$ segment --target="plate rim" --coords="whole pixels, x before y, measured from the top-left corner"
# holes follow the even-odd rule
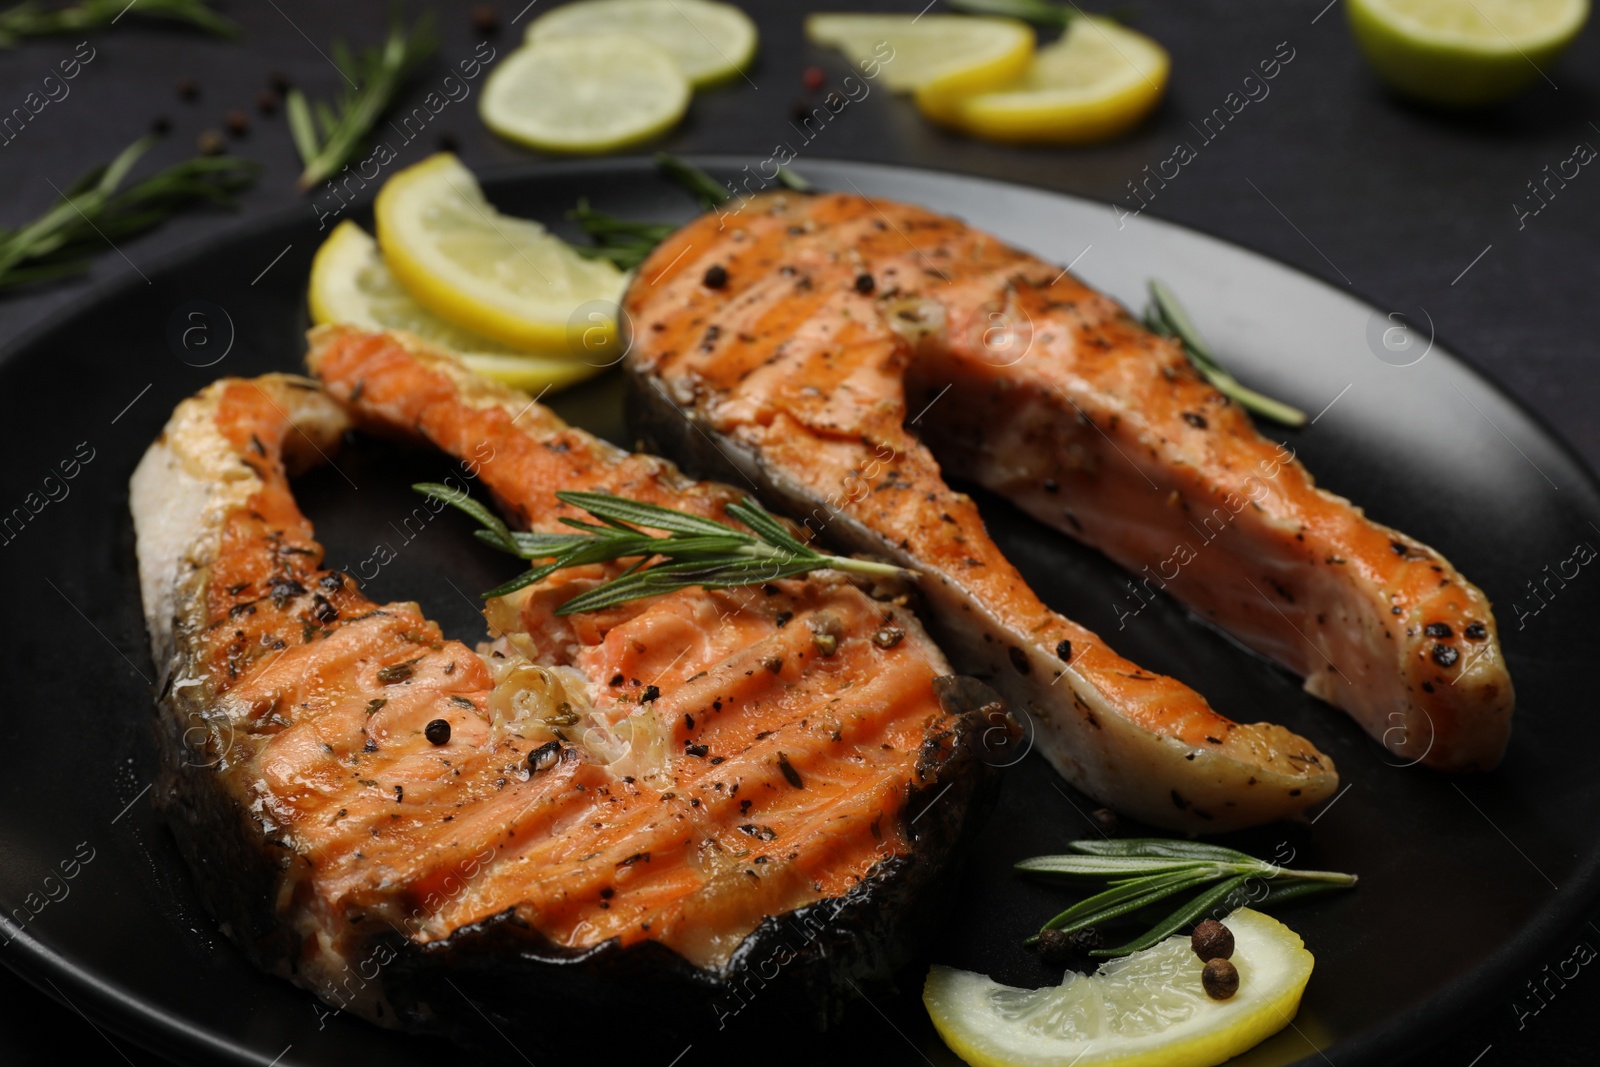
[[[1435,992],[1413,1011],[1332,1046],[1348,1061],[1384,1063],[1417,1053],[1447,1038],[1450,1023],[1491,1000],[1537,957],[1549,951],[1600,899],[1600,835],[1574,874],[1512,939]],[[58,952],[0,914],[0,928],[13,934],[7,943],[19,949],[0,962],[39,991],[93,1021],[52,979],[65,979],[113,1032],[181,1062],[226,1062],[263,1067],[277,1062],[186,1017],[179,1017]],[[656,176],[657,166],[653,156],[634,154],[601,158],[502,163],[473,170],[491,197],[496,186],[560,176],[635,174]],[[1557,428],[1444,337],[1435,336],[1442,358],[1464,371],[1530,423],[1574,468],[1591,498],[1600,502],[1600,476]],[[817,156],[806,163],[826,171],[867,170],[886,176],[908,173],[1069,201],[1112,212],[1110,201],[1035,184],[946,169]],[[187,241],[152,258],[147,270],[159,274],[231,245],[305,222],[303,204],[271,210],[257,218]],[[1316,287],[1376,310],[1384,305],[1356,286],[1337,286],[1309,270],[1197,225],[1176,221],[1154,211],[1140,213],[1133,225],[1159,231],[1180,231],[1300,277]],[[45,315],[0,347],[0,368],[100,303],[136,290],[138,276],[100,281]],[[679,157],[709,168],[740,169],[753,157],[728,153],[686,153]],[[375,191],[348,205],[343,218],[357,217],[371,211]],[[1328,1060],[1323,1049],[1295,1061],[1294,1067],[1308,1067]]]

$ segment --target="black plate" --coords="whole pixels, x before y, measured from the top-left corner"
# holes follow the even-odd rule
[[[1163,601],[1123,621],[1123,575],[1101,558],[987,497],[981,501],[995,536],[1049,604],[1097,630],[1136,661],[1190,682],[1231,718],[1280,720],[1335,757],[1347,787],[1308,824],[1269,827],[1234,839],[1269,856],[1292,847],[1296,864],[1359,871],[1360,890],[1284,912],[1319,960],[1298,1019],[1241,1063],[1376,1062],[1439,1035],[1479,990],[1503,988],[1564,958],[1549,942],[1572,924],[1600,885],[1600,781],[1583,756],[1600,750],[1600,720],[1591,713],[1586,670],[1597,634],[1579,543],[1600,544],[1600,497],[1590,474],[1537,420],[1427,337],[1397,335],[1381,310],[1256,254],[1148,217],[1120,220],[1104,205],[988,181],[869,165],[807,161],[805,172],[819,186],[914,201],[958,216],[1060,263],[1133,306],[1151,273],[1169,282],[1240,378],[1322,415],[1304,431],[1281,433],[1328,487],[1448,554],[1494,601],[1521,700],[1508,759],[1493,775],[1454,779],[1402,764],[1288,677]],[[8,482],[0,543],[13,681],[0,748],[0,931],[6,964],[115,1029],[183,1058],[265,1064],[436,1063],[458,1055],[440,1044],[398,1036],[325,1010],[306,992],[253,970],[210,923],[146,794],[154,769],[149,658],[142,630],[126,482],[175,403],[218,376],[297,368],[304,346],[303,285],[321,234],[311,210],[203,246],[102,294],[14,345],[0,363],[0,393],[39,412],[0,428]],[[507,575],[506,561],[474,546],[463,523],[444,518],[411,539],[393,522],[414,507],[407,483],[447,473],[443,458],[357,443],[339,465],[305,477],[297,490],[334,564],[354,572],[383,543],[397,552],[366,589],[373,598],[415,599],[454,636],[476,641],[483,629],[468,596]],[[1009,864],[1090,832],[1083,813],[1093,807],[1033,756],[1008,769],[999,807],[965,876],[961,910],[926,956],[1025,985],[1053,980],[1016,942],[1062,904],[1061,893],[1014,877]],[[858,1061],[953,1063],[916,1001],[921,971],[911,971],[899,998],[879,998],[838,1035],[749,1033],[700,1004],[706,1022],[689,1050],[663,1047],[660,1062],[813,1061],[837,1047]],[[686,219],[691,202],[641,160],[554,166],[491,178],[485,186],[501,208],[553,223],[581,195],[620,215]],[[574,389],[553,404],[569,420],[626,444],[616,378]],[[510,1063],[541,1062],[538,1034],[489,1035]],[[614,1020],[597,1004],[594,1017],[550,1024],[593,1028],[597,1049]],[[717,161],[728,175],[748,161]]]

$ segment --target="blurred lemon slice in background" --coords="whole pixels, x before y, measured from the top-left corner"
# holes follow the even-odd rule
[[[600,33],[626,33],[646,39],[668,52],[694,87],[710,86],[740,75],[756,56],[757,28],[744,12],[729,4],[698,0],[582,0],[557,8],[530,23],[527,33],[529,42],[555,37]]]
[[[459,355],[475,371],[531,392],[560,389],[598,373],[605,368],[564,353],[546,354],[522,352],[463,329],[433,314],[412,299],[390,272],[375,241],[351,220],[338,224],[319,250],[312,265],[308,297],[313,321],[318,324],[343,323],[371,330],[402,329]]]
[[[1589,0],[1346,0],[1346,11],[1355,38],[1375,71],[1396,90],[1420,100],[1451,106],[1475,106],[1510,97],[1542,77],[1582,28],[1589,15]]]
[[[691,85],[667,49],[638,35],[611,33],[588,33],[580,35],[539,36],[502,59],[488,77],[479,105],[480,116],[491,130],[506,138],[537,149],[570,153],[602,153],[653,138],[675,125],[685,113],[691,96]]]
[[[962,97],[1005,85],[1021,76],[1034,55],[1034,32],[1027,24],[1010,18],[945,15],[903,15],[829,14],[810,15],[806,21],[806,35],[811,42],[840,50],[855,63],[877,61],[882,83],[893,91],[914,93],[919,109],[930,117],[950,121]]]
[[[454,325],[517,349],[574,353],[577,359],[606,363],[600,348],[615,343],[615,307],[624,286],[624,274],[606,260],[585,258],[534,221],[501,215],[485,198],[474,176],[451,154],[441,153],[393,175],[379,193],[375,206],[378,242],[389,270],[416,302]],[[609,303],[609,328],[601,339],[590,316],[576,323],[580,310],[595,301]]]
[[[1081,144],[1108,139],[1131,129],[1157,105],[1164,94],[1170,70],[1170,56],[1154,41],[1109,19],[1089,16],[1074,18],[1059,41],[1040,49],[1019,80],[1002,88],[972,95],[954,105],[953,124],[978,136],[1005,141],[1068,144]]]

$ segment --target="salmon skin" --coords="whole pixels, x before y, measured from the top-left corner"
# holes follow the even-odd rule
[[[1184,831],[1217,831],[1283,818],[1331,795],[1337,781],[1332,762],[1307,741],[1276,725],[1231,723],[1186,686],[1128,663],[1097,636],[1045,607],[989,539],[970,499],[946,486],[945,470],[977,480],[1182,597],[1209,619],[1307,677],[1308,690],[1348,710],[1366,730],[1406,759],[1452,770],[1492,766],[1504,747],[1512,698],[1487,601],[1434,551],[1367,520],[1350,504],[1317,489],[1291,452],[1258,436],[1244,414],[1195,374],[1178,349],[1064,272],[957,221],[911,206],[843,194],[757,196],[732,215],[701,217],[667,239],[640,268],[624,300],[633,419],[650,443],[694,470],[747,478],[825,539],[917,567],[938,637],[962,669],[985,678],[1035,721],[1040,750],[1073,784],[1130,816]]]
[[[690,482],[663,460],[620,452],[409,340],[327,328],[314,334],[312,362],[329,384],[283,375],[219,381],[179,406],[130,483],[147,626],[161,679],[159,730],[164,763],[156,794],[213,914],[255,963],[374,1023],[485,1041],[484,1014],[503,1027],[539,1028],[600,1003],[642,1022],[702,1031],[756,1000],[826,1025],[864,988],[885,981],[937,918],[951,863],[980,815],[992,777],[979,738],[1004,707],[976,681],[957,678],[909,611],[871,598],[834,571],[718,593],[693,589],[558,620],[552,610],[622,566],[567,570],[489,606],[492,640],[475,649],[444,636],[414,603],[372,604],[349,576],[330,570],[288,487],[287,472],[326,459],[355,420],[467,447],[479,476],[526,526],[554,528],[558,487],[610,490],[726,520],[727,488]]]

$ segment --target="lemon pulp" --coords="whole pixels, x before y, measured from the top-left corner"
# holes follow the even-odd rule
[[[937,1030],[952,1050],[973,1067],[1107,1067],[1210,1067],[1257,1044],[1291,1023],[1315,962],[1298,935],[1275,919],[1244,907],[1223,920],[1236,938],[1232,961],[1241,978],[1238,992],[1230,1000],[1211,1000],[1201,985],[1202,962],[1192,952],[1188,936],[1174,936],[1146,950],[1108,962],[1091,976],[1069,971],[1060,985],[1033,990],[1008,987],[976,973],[936,966],[929,972],[923,999]]]

